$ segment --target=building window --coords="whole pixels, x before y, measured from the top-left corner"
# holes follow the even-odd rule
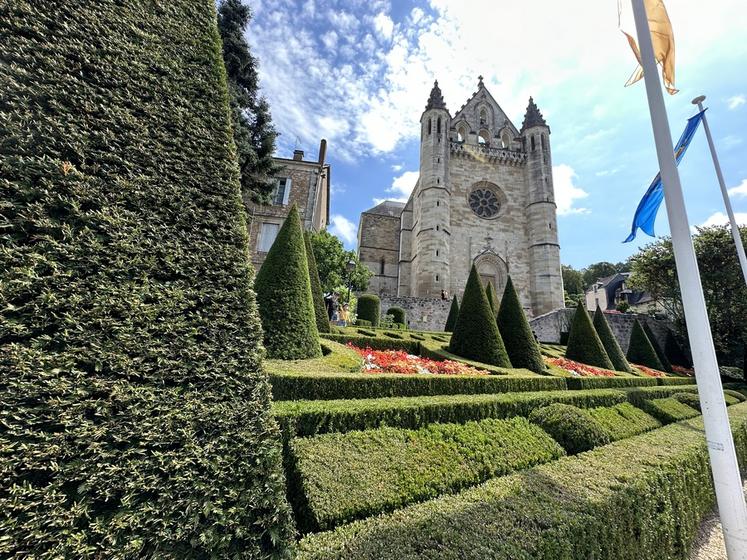
[[[385,271],[385,259],[382,257],[380,261],[380,275],[384,275]]]
[[[540,136],[541,140],[541,146],[544,151],[546,149],[545,136],[544,134]]]
[[[258,248],[258,252],[268,252],[272,246],[279,231],[280,225],[275,223],[262,223],[259,237]]]
[[[486,125],[487,123],[487,113],[485,109],[480,110],[480,115],[479,119],[480,125]]]
[[[437,201],[436,205],[437,207],[440,206],[440,201]]]
[[[435,251],[436,256],[438,257],[439,255],[439,251],[437,248]]]
[[[439,231],[439,225],[436,225],[436,231]]]
[[[531,150],[533,151],[536,149],[535,138],[534,136],[531,136]]]
[[[466,129],[462,126],[460,126],[457,131],[457,141],[460,142],[464,142],[466,139],[467,134]]]
[[[469,196],[469,205],[473,212],[482,218],[492,218],[498,215],[501,205],[496,195],[491,189],[485,188],[477,188],[472,191]]]
[[[436,275],[435,278],[436,282],[440,281],[439,280],[439,275]]]
[[[427,134],[429,135],[431,134],[432,124],[432,119],[430,118],[428,119]]]
[[[277,178],[275,189],[272,196],[272,205],[288,205],[291,183],[290,178],[284,177]]]
[[[441,117],[438,117],[437,122],[437,134],[441,135]]]
[[[478,139],[478,143],[481,145],[488,145],[489,143],[489,132],[486,130],[482,130],[479,132]]]

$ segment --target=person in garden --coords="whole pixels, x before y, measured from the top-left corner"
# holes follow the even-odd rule
[[[340,319],[339,324],[344,327],[347,326],[347,323],[349,319],[349,310],[348,305],[347,303],[342,306],[342,308],[340,312]]]

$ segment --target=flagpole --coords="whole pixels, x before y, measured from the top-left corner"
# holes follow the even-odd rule
[[[663,187],[684,311],[692,353],[717,501],[729,560],[747,560],[747,513],[739,470],[727,412],[699,273],[684,203],[680,180],[674,157],[674,151],[645,8],[643,0],[631,0],[634,14],[649,107]]]
[[[703,113],[702,121],[718,179],[720,188],[729,219],[731,227],[732,234],[737,250],[738,257],[745,281],[747,285],[747,260],[739,228],[736,221],[730,201],[715,147],[705,113]],[[705,111],[702,103],[705,99],[704,94],[692,100],[692,103],[698,106],[700,111]]]

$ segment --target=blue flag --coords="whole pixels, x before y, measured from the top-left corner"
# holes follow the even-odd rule
[[[639,228],[651,237],[655,237],[654,230],[655,220],[664,195],[662,180],[659,172],[655,178],[641,200],[636,210],[630,234],[624,243],[632,241],[636,236],[636,230]],[[674,149],[676,162],[679,165],[702,119],[706,109],[689,118],[686,127]]]

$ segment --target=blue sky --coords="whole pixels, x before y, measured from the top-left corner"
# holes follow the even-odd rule
[[[476,89],[478,74],[515,125],[520,126],[529,95],[533,96],[550,126],[562,262],[579,268],[600,260],[620,261],[653,239],[640,232],[634,243],[624,244],[637,203],[658,169],[643,83],[626,88],[622,87],[636,65],[624,36],[619,32],[616,0],[527,0],[507,2],[502,0],[364,0],[247,0],[255,13],[247,34],[260,66],[261,89],[269,101],[279,137],[277,154],[287,158],[297,146],[315,158],[321,137],[329,141],[328,158],[332,166],[331,230],[354,249],[359,214],[381,199],[405,199],[417,178],[419,120],[434,79],[438,79],[452,116]],[[667,1],[676,39],[676,84],[681,92],[666,99],[674,141],[695,109],[689,101],[700,93],[707,95],[708,116],[738,219],[747,225],[747,3],[742,0],[723,0],[707,3],[685,0]],[[725,213],[702,129],[679,166],[691,225],[726,222]],[[666,214],[662,207],[656,226],[657,235],[668,234]]]

